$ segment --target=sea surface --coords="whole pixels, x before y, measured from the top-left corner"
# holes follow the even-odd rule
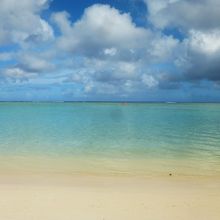
[[[220,104],[205,104],[152,103],[57,103],[1,102],[0,107],[0,172],[18,170],[33,170],[37,171],[42,170],[49,172],[87,173],[100,174],[107,173],[111,174],[142,175],[220,175]]]

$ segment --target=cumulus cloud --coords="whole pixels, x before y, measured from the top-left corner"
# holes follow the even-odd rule
[[[150,88],[154,87],[158,85],[158,81],[151,75],[147,74],[143,74],[142,76],[142,80],[145,85]]]
[[[172,85],[180,83],[192,83],[199,86],[202,80],[217,82],[220,80],[220,67],[219,63],[220,57],[220,22],[219,24],[220,16],[220,2],[217,0],[162,0],[145,0],[148,10],[148,19],[154,26],[162,31],[167,28],[180,30],[184,35],[184,40],[178,45],[179,55],[174,53],[173,60],[176,70],[176,74],[167,73],[165,78],[163,76],[163,83],[161,80],[161,85],[169,84]]]
[[[1,75],[9,79],[28,80],[42,73],[47,73],[52,72],[55,68],[54,59],[58,63],[57,67],[62,71],[73,72],[64,79],[64,83],[71,82],[79,85],[83,87],[85,93],[119,93],[124,95],[141,89],[150,89],[158,86],[160,77],[158,77],[159,73],[154,74],[150,66],[162,62],[166,62],[172,59],[179,44],[179,40],[142,27],[137,27],[128,13],[123,13],[116,9],[108,5],[96,4],[86,9],[80,20],[71,23],[71,16],[65,11],[52,14],[51,21],[58,26],[60,33],[55,42],[55,46],[56,54],[50,47],[48,54],[39,50],[39,53],[27,50],[16,53],[16,64],[8,67],[1,71]],[[47,7],[48,1],[44,0],[34,2],[22,0],[20,8],[28,8],[28,15],[24,14],[22,18],[30,21],[29,23],[21,22],[22,26],[15,28],[11,26],[10,30],[14,30],[13,37],[7,37],[12,42],[24,43],[24,41],[40,39],[47,40],[43,37],[52,37],[53,30],[47,31],[52,28],[40,16],[41,11]],[[3,11],[6,13],[14,5],[4,2],[5,7]],[[36,34],[30,26],[38,27],[40,35]],[[78,63],[65,61],[62,61],[66,59],[71,61],[71,56],[73,60],[82,60]],[[2,59],[7,59],[8,55],[2,53]],[[10,25],[14,25],[13,20],[9,17]],[[41,26],[44,21],[46,26]],[[32,19],[36,22],[31,24]],[[24,16],[31,16],[29,19]],[[18,34],[22,30],[22,35]],[[151,75],[146,73],[151,71]],[[16,38],[18,35],[23,37]]]
[[[201,31],[191,30],[189,36],[189,40],[190,48],[195,51],[199,53],[202,53],[208,55],[212,55],[218,53],[220,50],[220,29],[213,29],[215,30],[205,31]]]
[[[129,87],[132,89],[133,82],[138,81],[140,77],[138,70],[139,67],[137,63],[133,63],[122,61],[115,62],[111,60],[107,60],[91,59],[86,58],[83,65],[73,71],[67,78],[64,82],[71,82],[75,83],[80,84],[84,87],[84,91],[88,93],[95,90],[99,93],[105,93],[105,87],[107,91],[111,88],[111,93],[116,93],[114,92],[119,91],[127,92]]]
[[[160,28],[171,27],[176,27],[180,28],[184,30],[195,29],[205,30],[215,28],[219,28],[220,12],[219,14],[220,8],[220,4],[219,0],[152,0],[145,0],[148,8],[149,14],[149,19],[155,26]]]
[[[48,23],[48,22],[41,17],[41,13],[47,6],[50,0],[35,0],[37,1],[29,0],[1,0],[0,7],[0,45],[4,45],[12,43],[21,44],[25,42],[32,41],[32,42],[47,41],[53,37],[53,31],[52,27]]]
[[[52,60],[48,61],[45,58],[35,54],[31,53],[21,53],[23,54],[19,54],[19,59],[18,57],[19,64],[18,62],[19,67],[28,72],[33,72],[38,73],[45,72],[53,70],[54,66],[54,65],[52,62]]]
[[[10,68],[4,69],[1,73],[1,77],[4,77],[4,81],[17,82],[21,82],[29,80],[29,79],[34,77],[37,75],[34,73],[27,72],[22,69],[18,67],[12,67]]]
[[[199,31],[190,31],[189,37],[185,42],[187,49],[187,55],[186,59],[187,61],[187,65],[185,65],[185,69],[184,78],[191,80],[201,80],[220,81],[220,41],[219,42],[220,36],[220,30],[216,29],[215,30],[203,32]]]
[[[39,77],[45,74],[51,74],[51,72],[55,71],[54,57],[53,56],[49,51],[49,53],[41,51],[40,53],[27,50],[23,50],[16,53],[0,53],[0,61],[12,63],[13,64],[8,65],[3,68],[0,68],[0,71],[1,79],[5,78],[8,79],[19,79],[17,80],[21,82],[24,81],[28,81],[29,79],[36,78],[38,75]]]
[[[86,9],[81,19],[74,23],[71,23],[69,19],[70,16],[65,12],[61,12],[53,14],[52,19],[58,26],[60,29],[62,34],[58,40],[58,47],[66,51],[74,53],[79,53],[86,56],[91,57],[111,57],[127,59],[133,59],[137,53],[134,51],[140,50],[144,44],[139,42],[146,42],[149,37],[151,37],[151,32],[146,29],[137,27],[132,21],[132,19],[130,15],[126,13],[120,13],[117,9],[113,8],[108,5],[102,5],[96,4]]]
[[[171,36],[166,36],[162,34],[156,33],[154,33],[154,37],[151,39],[150,44],[148,47],[148,52],[147,57],[149,59],[154,60],[154,62],[159,63],[165,61],[165,62],[171,59],[175,59],[176,53],[178,53],[180,43],[178,39],[175,39]]]
[[[134,24],[130,15],[126,13],[122,13],[116,9],[106,5],[96,4],[86,9],[81,19],[74,23],[71,22],[71,18],[69,14],[65,12],[53,13],[52,18],[53,22],[59,27],[61,33],[57,41],[57,48],[65,52],[74,57],[78,55],[84,60],[83,65],[66,80],[71,81],[75,83],[82,84],[88,93],[94,90],[106,92],[104,88],[108,89],[111,88],[111,91],[120,91],[120,93],[128,93],[136,90],[157,87],[159,83],[158,81],[159,77],[151,71],[151,66],[163,62],[167,62],[173,59],[179,44],[179,40],[175,39],[171,36],[166,36],[159,32],[154,32],[150,29],[138,27]],[[153,74],[148,75],[147,72],[152,72]]]

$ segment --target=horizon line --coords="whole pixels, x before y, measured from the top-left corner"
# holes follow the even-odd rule
[[[47,101],[41,100],[37,101],[31,100],[7,100],[9,101],[4,100],[0,100],[0,103],[16,103],[20,102],[25,103],[145,103],[154,104],[152,103],[158,104],[162,103],[167,104],[176,104],[193,103],[202,103],[200,104],[205,103],[216,104],[220,104],[220,101],[118,101],[120,100],[112,101],[97,101],[93,100],[89,101],[90,100],[85,101],[81,100],[75,101],[74,100],[70,101],[64,101],[56,100],[58,101],[46,100]]]

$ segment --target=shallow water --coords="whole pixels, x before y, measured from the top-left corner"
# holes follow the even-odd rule
[[[137,173],[174,172],[186,174],[220,174],[220,104],[165,104],[131,103],[126,104],[116,103],[0,103],[0,153],[2,158],[7,158],[8,163],[4,160],[0,162],[1,170],[9,166],[11,158],[15,158],[11,163],[16,165],[15,161],[20,161],[19,165],[23,170],[25,166],[37,168],[41,162],[41,167],[50,168],[55,167],[74,172],[90,170],[100,170],[113,173]],[[30,158],[42,158],[33,160],[32,164]],[[46,158],[50,158],[46,163]]]

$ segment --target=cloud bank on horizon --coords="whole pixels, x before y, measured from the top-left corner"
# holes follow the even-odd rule
[[[56,6],[58,0],[0,0],[0,100],[111,100],[154,101],[220,101],[220,2],[216,0],[129,0],[130,4],[129,11],[124,7],[127,1],[121,0],[121,8],[115,6],[116,0],[108,1],[89,1],[89,6],[84,8],[82,14],[76,18],[74,13],[79,9],[73,4],[64,10]],[[140,5],[144,8],[145,14],[139,13]]]

